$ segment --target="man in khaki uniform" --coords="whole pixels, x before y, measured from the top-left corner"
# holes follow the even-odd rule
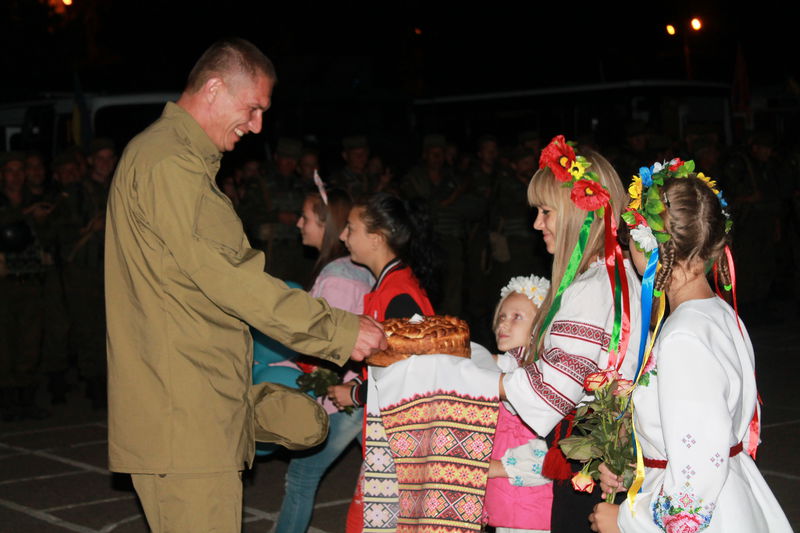
[[[349,356],[358,361],[386,344],[380,325],[369,319],[340,311],[263,273],[264,253],[251,249],[229,200],[214,183],[222,152],[232,150],[241,135],[261,130],[263,112],[268,108],[275,75],[270,61],[248,41],[233,39],[217,42],[203,54],[189,76],[186,89],[176,104],[168,103],[161,118],[129,143],[121,159],[110,190],[106,234],[106,299],[108,334],[110,470],[130,473],[153,532],[241,531],[241,472],[254,457],[254,419],[250,396],[252,344],[248,323],[296,350],[343,364]]]

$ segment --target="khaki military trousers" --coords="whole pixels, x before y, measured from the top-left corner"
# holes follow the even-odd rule
[[[131,474],[132,481],[145,513],[149,527],[153,533],[239,533],[241,529],[242,505],[242,472],[223,472],[202,474]]]

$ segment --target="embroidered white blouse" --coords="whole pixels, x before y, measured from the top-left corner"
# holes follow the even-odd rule
[[[507,399],[517,413],[538,435],[546,435],[579,403],[593,397],[583,389],[584,378],[590,373],[606,369],[609,362],[608,348],[614,321],[613,297],[604,262],[596,261],[563,292],[561,306],[545,336],[542,356],[535,363],[525,366],[517,359],[522,357],[521,349],[514,350],[498,357],[498,365],[506,374],[503,379]],[[627,352],[620,370],[623,376],[630,379],[635,372],[640,333],[640,300],[641,284],[630,263],[625,260],[625,268],[629,287],[631,332]]]
[[[751,458],[746,454],[749,423],[756,407],[756,390],[753,349],[746,332],[740,333],[733,310],[720,298],[684,301],[666,320],[653,351],[654,361],[648,363],[643,380],[634,392],[635,421],[643,454],[648,458],[668,461],[665,469],[647,468],[642,491],[638,494],[632,511],[627,501],[621,504],[618,524],[623,533],[644,532],[692,533],[696,531],[719,532],[791,532],[790,527],[784,514]],[[729,458],[731,448],[742,441],[746,450]]]

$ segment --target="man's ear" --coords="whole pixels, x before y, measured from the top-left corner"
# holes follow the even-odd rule
[[[224,86],[224,82],[222,78],[218,77],[211,77],[204,83],[203,90],[204,96],[208,103],[212,103],[217,97]]]

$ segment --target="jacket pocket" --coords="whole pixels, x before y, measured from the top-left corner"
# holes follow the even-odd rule
[[[234,254],[240,254],[244,239],[242,223],[232,207],[212,193],[202,194],[194,226],[194,232],[197,237],[208,241]]]

